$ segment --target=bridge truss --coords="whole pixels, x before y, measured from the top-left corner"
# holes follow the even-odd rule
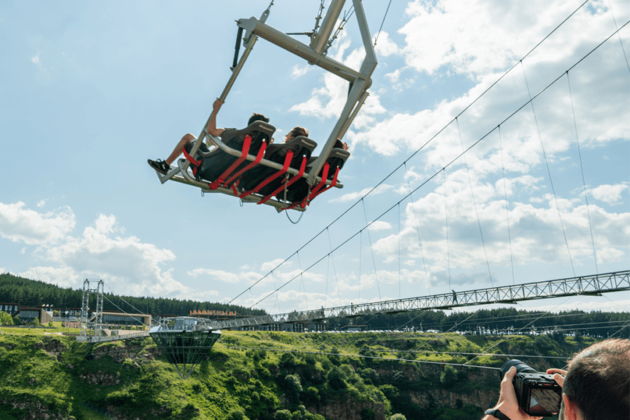
[[[339,318],[382,313],[397,313],[409,311],[451,309],[457,307],[473,306],[500,303],[514,303],[522,301],[583,295],[599,296],[603,293],[623,291],[630,291],[630,270],[620,271],[559,279],[502,286],[408,298],[324,308],[286,313],[274,314],[209,323],[212,329],[230,329],[255,327],[279,324],[315,322],[330,318]]]

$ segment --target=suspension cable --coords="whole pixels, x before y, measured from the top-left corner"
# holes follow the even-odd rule
[[[586,207],[591,241],[593,253],[594,266],[597,273],[599,272],[596,247],[594,238],[593,227],[587,188],[584,171],[584,166],[582,157],[580,141],[578,131],[577,122],[574,104],[572,87],[569,72],[567,72],[566,75],[567,80],[572,114],[573,126],[574,129],[580,169],[583,190],[583,194]]]
[[[508,239],[510,255],[510,263],[512,280],[512,284],[516,284],[515,275],[514,257],[512,245],[511,228],[510,211],[509,206],[510,202],[508,198],[507,189],[507,180],[505,167],[505,163],[503,142],[503,138],[502,134],[501,125],[499,125],[498,130],[500,153],[501,164],[502,168],[503,181],[503,192],[505,203],[505,209]]]
[[[389,0],[387,7],[382,20],[377,34],[374,41],[373,46],[375,47],[377,44],[377,42],[384,24],[386,18],[388,14],[391,4],[392,0]]]
[[[553,204],[559,219],[562,233],[573,276],[576,276],[575,268],[573,259],[566,232],[565,222],[559,207],[557,195],[553,179],[545,146],[543,141],[533,100],[531,100],[529,104],[531,109],[536,129],[537,136],[539,141],[545,165],[547,175],[553,198]],[[526,88],[530,99],[532,98],[530,89],[524,65],[522,65],[522,72]]]
[[[376,267],[376,262],[373,247],[373,243],[371,237],[370,231],[368,228],[367,233],[369,244],[369,248],[371,252],[371,256],[373,271],[377,288],[378,296],[379,296],[379,300],[382,299],[381,293],[380,284]],[[365,223],[368,223],[367,213],[365,204],[364,200],[361,200],[362,204],[363,211]]]
[[[478,231],[487,268],[490,284],[494,286],[494,283],[489,261],[486,246],[485,239],[483,231],[479,214],[479,208],[476,196],[473,190],[470,165],[465,158],[464,161],[464,166],[467,177],[468,185],[475,214],[477,222]],[[459,117],[456,121],[459,142],[461,147],[463,148],[463,143],[460,124],[460,120]]]
[[[133,314],[130,314],[121,308],[107,297],[104,293],[103,295],[104,299],[105,299],[124,314],[129,316],[137,321],[141,324],[144,324],[144,321],[141,319],[137,317],[133,316]]]
[[[325,52],[329,51],[328,50],[332,45],[338,36],[341,31],[343,31],[344,28],[349,19],[351,18],[354,13],[354,5],[352,5],[350,9],[345,11],[339,26],[337,28],[328,42],[325,49]]]

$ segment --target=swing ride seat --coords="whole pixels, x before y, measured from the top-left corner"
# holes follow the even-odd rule
[[[283,196],[282,198],[289,202],[294,206],[299,205],[303,208],[318,195],[337,184],[338,173],[342,168],[350,155],[349,151],[339,148],[334,148],[331,152],[319,174],[322,180],[310,189],[306,179],[302,178],[287,188],[286,197],[282,191]],[[334,180],[330,185],[324,186],[326,179]],[[315,161],[316,157],[312,157],[311,162]],[[310,169],[307,166],[307,171]]]
[[[281,197],[284,190],[299,182],[306,182],[306,175],[307,164],[313,160],[309,157],[318,143],[310,139],[300,136],[285,143],[267,146],[267,142],[276,128],[261,121],[257,121],[244,130],[231,130],[220,138],[207,135],[208,142],[217,147],[209,152],[207,148],[200,147],[193,158],[190,154],[191,146],[184,150],[186,159],[180,159],[174,171],[164,176],[157,175],[162,181],[171,180],[200,187],[203,192],[216,192],[240,197],[245,202],[252,202],[271,205],[279,211],[292,208],[303,212],[306,206],[298,207],[279,198],[273,199],[273,196]],[[321,186],[327,185],[320,193],[334,186],[340,188],[344,187],[334,179],[316,177],[316,182]],[[187,159],[190,164],[189,168],[184,167]],[[253,150],[257,151],[255,156],[249,152]]]
[[[242,156],[247,156],[249,154],[257,155],[262,147],[266,147],[275,131],[275,127],[262,121],[255,121],[244,129],[238,130],[232,129],[228,129],[220,136],[225,146],[240,152],[241,156],[236,157],[225,152],[219,148],[209,152],[199,152],[200,160],[200,164],[196,177],[200,179],[213,183],[215,187],[225,184],[231,184],[226,182],[249,164]],[[247,145],[247,150],[243,147]]]
[[[315,141],[303,136],[299,136],[284,143],[278,144],[272,144],[268,147],[265,155],[265,159],[276,163],[283,164],[290,152],[289,161],[289,168],[299,169],[304,161],[308,162],[314,149],[318,145]],[[264,196],[274,192],[279,187],[285,184],[283,177],[277,177],[259,188],[256,188],[267,179],[279,171],[275,169],[267,166],[259,165],[241,176],[239,187],[242,193],[256,192]]]

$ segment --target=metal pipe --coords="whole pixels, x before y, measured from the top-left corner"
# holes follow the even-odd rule
[[[376,56],[374,50],[365,14],[361,0],[353,0],[355,12],[361,35],[364,48],[366,55],[360,69],[361,78],[354,80],[351,86],[348,98],[337,123],[330,134],[328,139],[319,157],[312,165],[307,178],[310,185],[315,184],[315,177],[318,175],[326,161],[337,139],[342,137],[346,133],[367,97],[367,90],[371,84],[371,76],[377,64]]]
[[[361,108],[369,95],[369,93],[366,89],[362,94],[349,117],[345,122],[338,134],[338,138],[343,138]]]
[[[356,115],[353,111],[354,108],[363,94],[367,89],[367,84],[365,80],[357,80],[352,86],[349,93],[348,98],[339,118],[330,134],[326,143],[323,147],[322,152],[312,165],[307,178],[309,184],[314,185],[318,176],[328,157],[336,141],[340,136],[343,131],[344,127],[349,127],[352,122],[350,118],[352,114]]]
[[[329,6],[329,7],[319,30],[311,40],[310,47],[317,53],[321,54],[328,41],[338,19],[345,2],[345,0],[333,0]]]
[[[240,19],[237,24],[250,32],[292,53],[306,60],[310,63],[318,66],[351,82],[356,80],[365,78],[366,76],[337,61],[316,52],[308,46],[289,36],[267,25],[253,17],[248,19]]]

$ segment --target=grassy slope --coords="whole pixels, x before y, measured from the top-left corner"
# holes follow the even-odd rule
[[[82,344],[69,337],[44,335],[41,330],[2,328],[0,335],[0,419],[37,418],[45,413],[54,418],[101,419],[112,418],[206,418],[211,419],[264,418],[323,418],[309,413],[319,413],[327,418],[366,419],[403,411],[409,418],[464,419],[480,411],[482,406],[495,398],[499,379],[495,372],[347,356],[358,355],[464,363],[469,359],[463,356],[430,353],[436,351],[480,352],[484,351],[523,354],[568,355],[590,343],[570,337],[564,338],[511,336],[489,337],[469,337],[451,334],[371,333],[343,334],[297,334],[278,332],[226,332],[213,349],[210,360],[196,368],[192,376],[184,378],[169,364],[161,359],[151,339],[144,339],[98,344]],[[475,359],[474,364],[499,366],[505,359],[483,356]],[[546,364],[534,362],[533,366],[542,369]]]

